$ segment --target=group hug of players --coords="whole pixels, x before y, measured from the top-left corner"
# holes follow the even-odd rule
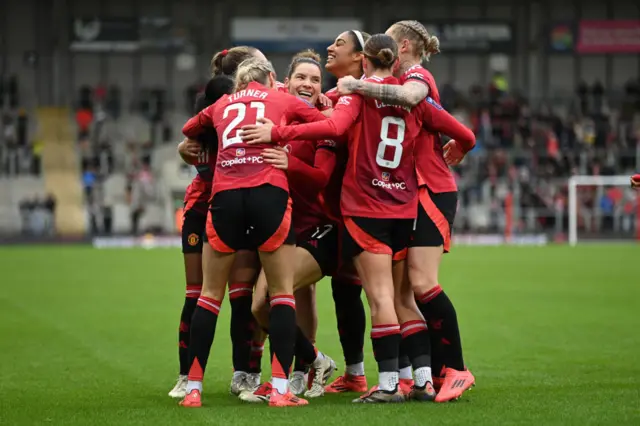
[[[464,364],[455,308],[437,281],[441,255],[449,250],[451,230],[457,206],[457,187],[448,166],[458,164],[475,144],[474,134],[439,106],[439,93],[432,75],[420,63],[439,50],[438,40],[416,21],[399,21],[382,34],[370,35],[357,30],[344,31],[327,50],[327,61],[323,68],[318,55],[308,50],[294,56],[283,84],[278,82],[272,66],[258,49],[243,46],[217,52],[212,61],[213,77],[196,103],[197,113],[182,128],[186,138],[177,148],[183,160],[197,168],[198,174],[186,191],[182,234],[187,286],[179,333],[180,378],[169,395],[180,399],[183,407],[201,407],[202,382],[227,287],[230,301],[233,372],[231,392],[247,402],[266,402],[275,407],[307,405],[306,399],[339,392],[362,393],[354,402],[369,403],[401,402],[409,400],[445,402],[459,398],[476,381]],[[339,333],[346,366],[343,375],[327,384],[337,365],[316,348],[315,282],[330,276]],[[371,340],[379,374],[378,384],[369,389],[365,375],[363,350],[366,321],[361,295],[364,288],[371,315]],[[271,380],[261,384],[261,357],[267,335],[270,342]],[[338,78],[338,86],[323,95],[320,90],[324,69]],[[451,138],[443,147],[441,134]]]

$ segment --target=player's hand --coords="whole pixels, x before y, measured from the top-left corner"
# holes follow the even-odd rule
[[[320,112],[324,115],[324,116],[330,118],[334,110],[333,108],[327,108]]]
[[[447,165],[451,166],[455,166],[459,164],[464,159],[465,153],[458,142],[454,140],[450,140],[449,142],[444,145],[443,150],[444,155],[444,159]]]
[[[241,128],[241,133],[240,135],[243,141],[248,144],[252,144],[267,143],[272,142],[271,137],[271,131],[274,125],[274,124],[271,120],[264,118],[257,118],[257,124],[253,125],[246,125]]]
[[[347,95],[351,94],[355,92],[359,81],[352,76],[346,76],[339,79],[337,85],[337,90],[340,95]]]
[[[262,151],[262,156],[264,159],[265,163],[271,164],[275,168],[283,170],[288,170],[288,154],[286,150],[280,146],[276,148],[267,148]]]
[[[630,181],[632,189],[633,188],[640,188],[640,174],[636,174],[632,176],[631,175]]]
[[[178,152],[182,159],[187,163],[192,164],[198,161],[198,158],[202,151],[201,144],[197,141],[187,138],[182,141],[178,146]]]
[[[332,108],[333,106],[333,102],[325,95],[321,93],[320,93],[318,97],[317,104],[319,106],[321,106],[325,108]]]

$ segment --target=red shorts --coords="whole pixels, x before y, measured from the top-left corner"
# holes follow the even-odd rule
[[[215,251],[230,253],[240,250],[257,250],[267,252],[274,251],[284,244],[295,244],[295,236],[291,222],[292,203],[288,193],[283,189],[266,184],[258,187],[234,189],[222,191],[215,194],[211,202],[206,228],[208,242]]]
[[[185,215],[189,211],[194,210],[204,215],[208,212],[209,200],[211,193],[211,185],[203,182],[197,182],[193,181],[186,189],[184,200],[184,211]]]

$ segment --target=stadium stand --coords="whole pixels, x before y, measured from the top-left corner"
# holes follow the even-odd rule
[[[57,199],[57,213],[55,219],[55,225],[58,232],[67,235],[83,235],[86,228],[86,214],[82,197],[82,191],[79,179],[80,172],[74,140],[71,129],[70,113],[67,108],[39,108],[38,113],[38,120],[40,136],[44,144],[42,159],[44,183],[45,189]]]

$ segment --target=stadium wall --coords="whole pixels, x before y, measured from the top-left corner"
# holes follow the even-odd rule
[[[410,17],[426,22],[486,22],[509,23],[513,27],[512,51],[506,53],[507,71],[512,88],[520,88],[534,99],[542,96],[570,94],[580,79],[591,83],[597,79],[610,86],[620,86],[640,72],[640,56],[634,52],[607,54],[580,54],[575,47],[575,33],[569,33],[581,20],[640,19],[640,4],[632,0],[559,2],[550,0],[526,2],[510,0],[475,2],[468,0],[454,0],[436,3],[416,0],[397,3],[365,0],[312,2],[251,0],[241,2],[190,0],[177,1],[77,0],[2,0],[0,18],[0,73],[20,75],[22,96],[32,104],[69,104],[81,85],[118,84],[124,94],[131,96],[144,86],[160,86],[169,89],[173,102],[182,102],[184,89],[206,74],[211,53],[229,45],[232,18],[244,16],[282,18],[304,17],[311,18],[356,17],[364,22],[364,28],[370,32],[382,31],[394,20]],[[108,18],[170,17],[173,33],[190,41],[187,51],[150,51],[142,53],[70,52],[72,18],[96,17]],[[450,82],[461,88],[477,83],[487,83],[492,65],[503,64],[505,57],[483,50],[464,50],[435,57],[430,66],[440,84]],[[281,72],[291,55],[287,52],[271,56]]]

